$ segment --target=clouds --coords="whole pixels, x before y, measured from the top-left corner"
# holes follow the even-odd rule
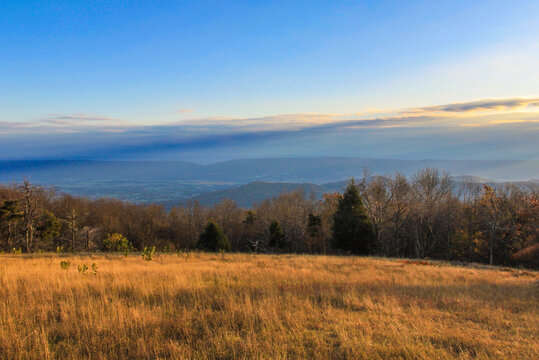
[[[86,114],[81,113],[77,114],[51,114],[38,120],[37,122],[62,125],[85,124],[90,123],[96,124],[98,123],[106,125],[107,124],[115,124],[122,123],[122,120],[93,114]]]
[[[521,145],[511,147],[511,151],[500,154],[499,158],[539,157],[539,150],[532,139],[539,135],[539,98],[511,98],[507,99],[486,100],[404,109],[400,111],[373,111],[368,113],[334,114],[300,113],[248,118],[224,117],[193,118],[182,121],[152,125],[134,124],[124,120],[95,114],[52,114],[31,122],[0,122],[0,158],[64,158],[135,159],[200,153],[210,157],[213,152],[221,152],[224,157],[231,149],[244,156],[258,154],[269,156],[286,153],[290,155],[299,154],[303,156],[314,155],[323,149],[325,155],[351,155],[358,156],[357,152],[369,152],[370,156],[399,157],[404,154],[417,157],[430,157],[436,148],[444,148],[444,157],[453,158],[475,143],[473,156],[494,156],[497,149],[501,151],[509,148],[507,140]],[[497,143],[504,143],[505,149],[491,146]],[[468,137],[472,132],[478,141]]]
[[[444,105],[434,106],[419,108],[413,108],[408,111],[413,112],[417,112],[421,113],[428,112],[439,112],[458,113],[467,112],[490,111],[505,111],[517,109],[529,106],[534,107],[539,106],[539,98],[525,99],[527,98],[515,98],[513,99],[491,99],[468,102],[448,104]]]
[[[132,125],[123,120],[115,118],[93,114],[75,113],[77,114],[50,114],[35,120],[20,122],[0,122],[0,134],[14,135],[33,134],[56,133],[72,133],[93,131],[114,132],[131,129]]]

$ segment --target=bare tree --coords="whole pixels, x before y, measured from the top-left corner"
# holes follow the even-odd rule
[[[392,190],[392,201],[390,202],[392,225],[393,247],[393,251],[389,253],[397,256],[401,256],[401,252],[404,245],[401,236],[402,230],[405,223],[405,217],[410,208],[411,200],[411,188],[405,176],[397,172],[393,177],[391,186]]]
[[[364,202],[374,227],[377,247],[383,248],[385,253],[389,253],[389,244],[386,242],[382,243],[384,225],[389,221],[389,213],[390,205],[393,199],[394,194],[393,183],[389,178],[381,176],[372,177],[371,181],[367,181],[368,175],[368,171],[365,171],[362,181],[358,185]]]
[[[72,208],[67,214],[66,219],[70,233],[71,245],[71,250],[74,251],[76,250],[76,244],[77,226],[78,213],[76,209]]]
[[[21,207],[22,213],[23,223],[25,234],[25,251],[29,252],[33,245],[33,241],[35,228],[39,215],[39,206],[36,186],[30,183],[29,179],[24,178],[20,188],[22,195]]]
[[[480,208],[480,203],[481,185],[469,177],[465,177],[463,182],[460,186],[459,192],[457,196],[461,201],[464,220],[465,222],[467,246],[466,253],[467,261],[472,261],[474,241]]]
[[[415,207],[416,225],[414,228],[415,248],[417,257],[425,257],[429,256],[436,241],[435,235],[439,206],[442,201],[451,195],[452,185],[449,175],[442,173],[435,169],[427,168],[418,172],[413,179],[414,202]]]

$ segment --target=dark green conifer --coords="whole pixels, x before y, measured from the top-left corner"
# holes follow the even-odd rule
[[[372,223],[368,216],[367,211],[360,196],[359,191],[352,178],[352,180],[346,188],[341,199],[339,201],[337,210],[333,217],[333,223],[332,230],[334,247],[357,254],[371,254],[374,250],[374,242],[375,238]]]
[[[269,230],[270,235],[269,246],[274,248],[276,247],[281,249],[285,249],[289,246],[284,235],[282,228],[280,224],[277,220],[273,220],[270,225]]]
[[[230,244],[227,238],[221,229],[214,221],[210,220],[206,225],[205,229],[200,235],[198,244],[200,248],[209,251],[230,251]]]

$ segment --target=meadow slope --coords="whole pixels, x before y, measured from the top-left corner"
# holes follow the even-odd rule
[[[539,359],[539,273],[525,270],[478,267],[456,267],[441,263],[423,264],[396,260],[352,257],[281,255],[213,254],[193,253],[189,255],[157,255],[152,262],[143,261],[140,256],[102,255],[59,256],[54,254],[28,255],[0,255],[0,359],[139,359],[454,359]],[[81,274],[77,267],[84,264],[90,267],[86,274]],[[61,261],[72,261],[69,270],[60,266]],[[90,270],[93,263],[98,267],[96,275]]]

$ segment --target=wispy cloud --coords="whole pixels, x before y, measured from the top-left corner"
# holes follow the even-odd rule
[[[315,113],[298,113],[294,114],[283,114],[248,118],[232,117],[226,117],[222,116],[218,117],[190,118],[176,124],[195,126],[223,126],[249,129],[247,128],[267,129],[299,127],[330,123],[342,120],[348,118],[357,118],[357,114],[337,114]]]
[[[79,114],[51,114],[36,121],[39,122],[62,125],[63,124],[78,124],[95,123],[114,124],[123,123],[124,121],[119,119],[92,114],[77,113]]]
[[[462,124],[484,124],[496,122],[535,121],[539,116],[539,98],[512,98],[510,99],[482,100],[433,106],[408,108],[398,111],[383,111],[379,110],[362,113],[343,114],[333,113],[308,113],[286,114],[247,118],[231,117],[214,117],[192,118],[177,122],[149,125],[131,123],[125,120],[101,115],[80,113],[74,114],[51,114],[42,118],[26,122],[0,122],[0,129],[3,133],[66,132],[131,132],[157,134],[166,131],[170,134],[193,135],[210,133],[215,135],[234,132],[274,132],[317,131],[317,129],[340,129],[348,127],[368,127],[373,128],[423,126],[458,126]],[[524,107],[529,112],[523,112]]]
[[[532,107],[539,106],[539,98],[525,99],[527,98],[514,98],[512,99],[488,99],[469,102],[455,103],[443,105],[425,107],[413,108],[403,111],[406,112],[416,113],[435,112],[441,112],[456,113],[471,112],[494,111],[508,111],[523,108],[528,106]]]
[[[0,122],[0,133],[17,135],[18,134],[53,133],[70,133],[94,131],[112,132],[116,132],[122,129],[127,130],[134,126],[121,119],[91,114],[76,113],[78,114],[51,114],[34,120],[22,122],[8,122],[6,121]]]
[[[345,146],[339,139],[350,138],[350,134],[356,134],[358,141],[365,145],[377,137],[377,141],[397,150],[410,134],[416,134],[415,144],[424,142],[432,136],[455,136],[449,141],[456,146],[465,146],[465,129],[474,129],[476,136],[495,142],[510,136],[515,137],[514,142],[539,134],[539,98],[513,98],[509,99],[486,100],[407,109],[389,112],[377,111],[349,114],[322,114],[314,113],[286,114],[251,118],[219,117],[195,118],[173,123],[150,125],[133,124],[125,120],[90,114],[54,114],[29,122],[0,122],[0,152],[6,150],[8,146],[19,146],[21,153],[28,152],[44,154],[52,148],[68,157],[77,156],[109,158],[136,156],[150,153],[195,151],[230,147],[255,146],[264,147],[265,143],[278,141],[290,144],[299,144],[313,137],[319,139],[319,146],[330,137],[337,149]],[[18,138],[32,139],[38,136],[40,140],[34,147],[42,150],[29,149],[27,143],[17,141]],[[388,144],[383,134],[392,134],[392,143]],[[537,153],[537,148],[532,146],[527,153]],[[507,129],[515,130],[508,135]],[[380,145],[372,144],[374,149]]]

